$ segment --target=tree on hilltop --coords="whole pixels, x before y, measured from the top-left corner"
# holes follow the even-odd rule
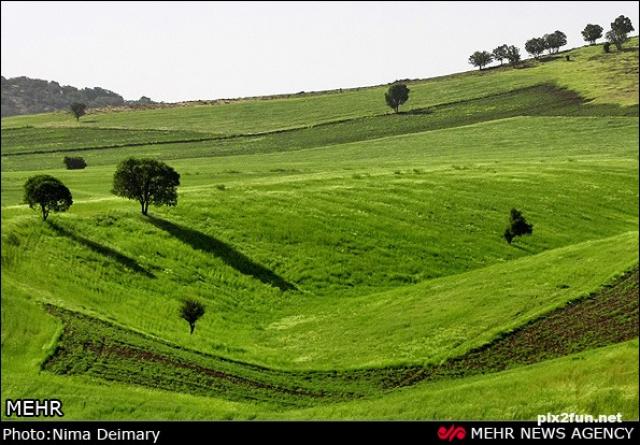
[[[500,62],[500,65],[503,65],[503,60],[507,60],[508,50],[508,45],[504,44],[497,47],[492,51],[492,55],[494,59]]]
[[[558,53],[559,49],[567,44],[567,37],[563,32],[559,31],[555,31],[554,33],[549,34],[545,34],[543,37],[545,44],[545,49],[549,49],[549,54],[554,54]]]
[[[628,33],[629,33],[635,30],[629,18],[621,15],[611,23],[611,30],[607,32],[605,36],[609,42],[614,44],[618,50],[622,50],[622,46],[628,39]]]
[[[75,118],[76,118],[78,122],[80,120],[78,119],[86,114],[87,105],[83,103],[79,103],[75,102],[70,105],[70,109]]]
[[[603,29],[600,25],[594,24],[587,24],[582,33],[584,40],[588,42],[592,45],[596,43],[597,39],[601,38],[603,34]]]
[[[388,90],[385,94],[385,100],[388,106],[392,108],[397,114],[399,110],[399,106],[405,103],[409,99],[409,95],[410,89],[404,84],[400,83],[396,83],[391,85]]]
[[[544,38],[532,38],[525,43],[525,49],[528,53],[532,55],[537,59],[543,53],[546,48],[546,44]]]
[[[475,51],[469,58],[469,63],[477,67],[481,70],[488,64],[492,62],[493,58],[492,54],[486,51]]]
[[[513,45],[511,45],[507,47],[507,61],[508,59],[510,65],[514,67],[517,66],[521,59],[520,52],[519,48],[518,48]]]

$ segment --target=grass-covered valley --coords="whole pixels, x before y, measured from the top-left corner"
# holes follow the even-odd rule
[[[63,112],[2,118],[2,398],[61,398],[69,419],[533,419],[542,412],[622,413],[625,419],[638,419],[638,38],[632,38],[622,51],[603,52],[601,45],[583,47],[540,61],[408,82],[412,95],[399,114],[391,113],[384,103],[385,86],[314,94],[140,110],[92,110],[79,120]],[[142,216],[139,205],[111,193],[117,163],[130,156],[163,160],[181,174],[177,207],[152,207]],[[70,188],[74,202],[68,212],[51,214],[46,222],[23,202],[25,180],[37,174],[52,174]],[[523,211],[534,232],[507,244],[502,235],[512,207]],[[185,298],[196,299],[207,309],[192,333],[178,313]],[[62,162],[65,156],[82,156],[88,164],[84,170],[66,170]]]

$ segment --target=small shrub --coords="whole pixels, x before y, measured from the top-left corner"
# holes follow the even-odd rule
[[[86,168],[87,165],[85,160],[81,157],[64,157],[63,161],[67,169],[82,169]]]
[[[190,299],[186,299],[183,303],[180,310],[180,317],[189,323],[190,330],[190,334],[193,334],[197,320],[203,316],[205,312],[205,308],[200,302]]]
[[[610,42],[605,42],[603,45],[603,49],[605,53],[609,53],[610,51]]]
[[[511,244],[514,238],[518,236],[528,235],[532,234],[533,229],[533,225],[529,224],[526,220],[523,214],[518,210],[512,207],[510,214],[510,219],[509,224],[505,230],[503,235],[506,241]]]
[[[226,190],[226,186],[223,184],[219,184],[215,186],[216,188],[217,189],[221,191],[225,191]]]

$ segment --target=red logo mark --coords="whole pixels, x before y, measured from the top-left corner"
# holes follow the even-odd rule
[[[452,425],[448,428],[441,426],[438,430],[438,436],[440,440],[444,441],[446,440],[450,442],[457,439],[462,440],[466,437],[466,432],[465,427]]]

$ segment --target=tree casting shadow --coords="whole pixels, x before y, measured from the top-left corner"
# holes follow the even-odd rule
[[[145,217],[156,227],[166,232],[195,249],[212,254],[219,258],[242,274],[249,275],[259,280],[264,283],[278,288],[282,291],[292,290],[296,289],[295,285],[288,282],[274,272],[255,262],[237,250],[232,246],[214,237],[193,229],[181,226],[166,220],[148,215]]]
[[[149,278],[155,278],[155,275],[147,270],[139,264],[136,260],[125,255],[112,248],[103,245],[99,243],[83,237],[63,227],[52,221],[46,220],[47,224],[57,233],[79,243],[95,252],[105,256],[136,272],[144,275]]]

